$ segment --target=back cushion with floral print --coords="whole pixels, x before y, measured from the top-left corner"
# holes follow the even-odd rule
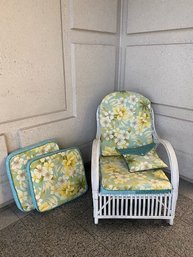
[[[126,91],[120,92],[114,92],[106,96],[102,101],[99,107],[99,119],[101,130],[101,151],[103,156],[107,156],[120,155],[116,148],[122,149],[127,148],[132,148],[141,146],[149,144],[153,142],[152,135],[151,103],[148,99],[141,95],[137,93]]]

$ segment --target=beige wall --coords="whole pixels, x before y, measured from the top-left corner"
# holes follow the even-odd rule
[[[193,18],[192,14],[193,8],[193,0],[172,0],[168,1],[150,0],[50,0],[43,1],[33,0],[7,0],[0,3],[0,135],[0,204],[8,201],[12,198],[4,167],[4,161],[7,153],[16,149],[49,138],[56,138],[62,147],[77,145],[81,148],[85,161],[89,160],[92,140],[96,130],[95,115],[96,108],[103,96],[116,89],[127,89],[143,93],[152,100],[156,115],[159,134],[170,140],[176,149],[180,166],[180,175],[193,180],[192,168],[193,164],[192,147],[193,98],[192,81],[193,76],[192,61]]]
[[[121,58],[121,87],[127,89],[140,92],[144,94],[152,100],[156,114],[157,128],[160,135],[165,138],[171,141],[177,153],[181,176],[193,181],[193,153],[192,149],[193,137],[193,76],[193,14],[193,0],[168,0],[163,1],[157,0],[123,0],[122,33],[121,47],[122,51]]]
[[[32,0],[12,0],[6,1],[2,0],[0,4],[0,90],[0,199],[0,204],[9,201],[12,197],[5,172],[4,161],[7,153],[21,147],[49,138],[56,138],[62,147],[76,145],[81,148],[85,162],[90,159],[91,142],[94,137],[96,128],[95,117],[96,108],[103,96],[117,88],[117,65],[119,34],[119,0],[100,0],[96,2],[92,0],[48,0],[44,1]]]

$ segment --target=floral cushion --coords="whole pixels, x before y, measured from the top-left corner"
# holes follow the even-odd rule
[[[54,153],[48,153],[43,156],[37,157],[28,162],[27,169],[29,180],[33,203],[37,210],[41,212],[47,211],[56,207],[62,204],[70,201],[76,198],[85,193],[87,189],[87,185],[83,163],[80,154],[79,150],[75,148],[70,148],[72,149],[61,150]]]
[[[51,141],[45,141],[38,144],[26,147],[13,152],[8,156],[6,160],[6,164],[7,172],[12,191],[14,199],[19,209],[23,211],[29,211],[33,209],[35,209],[34,208],[31,197],[26,170],[27,161],[38,155],[41,155],[48,152],[52,152],[58,150],[59,148],[57,144],[55,142]]]
[[[140,146],[149,144],[153,142],[152,138],[151,109],[151,104],[149,100],[143,96],[139,94],[127,91],[120,92],[114,92],[106,96],[102,101],[99,107],[99,120],[101,131],[101,151],[103,156],[120,155],[116,148],[132,148]]]
[[[135,155],[123,154],[123,156],[128,166],[130,172],[142,171],[156,169],[166,168],[167,166],[159,157],[156,152],[154,148],[153,150],[149,151],[146,155]]]
[[[162,190],[172,190],[171,184],[169,180],[165,174],[161,169],[134,173],[128,172],[128,167],[122,156],[113,156],[105,157],[101,156],[100,161],[101,184],[104,189],[109,190],[126,190],[135,191],[135,190],[139,191],[143,190],[143,191]]]

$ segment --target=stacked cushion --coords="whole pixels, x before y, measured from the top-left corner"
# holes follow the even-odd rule
[[[7,172],[12,191],[14,199],[16,203],[18,208],[23,211],[30,211],[35,208],[34,207],[32,201],[29,185],[28,179],[26,171],[26,166],[28,161],[36,156],[41,155],[48,152],[52,152],[59,149],[58,145],[55,142],[51,141],[44,141],[44,142],[23,148],[13,152],[8,156],[6,160],[6,164]]]
[[[69,148],[71,149],[60,150],[56,152],[52,153],[45,154],[44,156],[37,157],[28,162],[27,169],[29,180],[33,203],[37,210],[41,212],[50,210],[60,205],[70,201],[76,198],[85,193],[87,189],[87,185],[86,181],[84,168],[81,156],[79,150],[75,148]]]
[[[11,153],[6,160],[6,168],[14,199],[19,209],[26,212],[34,209],[35,208],[39,211],[46,211],[52,209],[81,195],[87,190],[87,186],[83,163],[79,150],[75,148],[60,150],[57,144],[51,140],[23,148]]]

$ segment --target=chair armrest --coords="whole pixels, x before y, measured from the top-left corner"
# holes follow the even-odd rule
[[[171,144],[171,143],[166,140],[160,139],[159,137],[159,143],[163,145],[167,153],[169,161],[171,173],[171,182],[174,190],[178,195],[179,179],[179,173],[178,164],[176,156],[174,149]]]
[[[91,169],[91,178],[92,190],[93,194],[98,194],[99,190],[99,165],[100,149],[100,139],[96,139],[93,141],[92,148],[92,152]]]

